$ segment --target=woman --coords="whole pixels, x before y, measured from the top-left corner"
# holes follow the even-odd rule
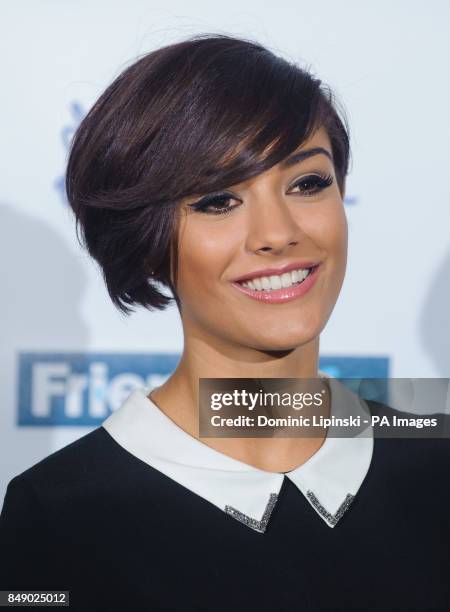
[[[10,482],[0,522],[1,589],[70,590],[70,607],[79,610],[275,610],[279,611],[366,610],[449,610],[449,487],[442,486],[450,452],[445,440],[386,440],[375,437],[371,424],[352,437],[332,436],[330,428],[321,435],[199,438],[199,378],[315,379],[327,383],[332,398],[327,414],[389,414],[390,408],[362,399],[318,371],[319,338],[333,310],[344,279],[347,254],[347,226],[343,203],[349,158],[349,134],[330,91],[305,70],[282,59],[256,43],[226,36],[204,35],[154,51],[130,66],[109,86],[80,125],[73,142],[67,169],[67,194],[88,251],[100,265],[111,300],[126,314],[136,305],[163,310],[173,299],[160,289],[169,287],[180,313],[184,335],[183,355],[173,375],[156,390],[138,389],[100,427],[34,466]]]

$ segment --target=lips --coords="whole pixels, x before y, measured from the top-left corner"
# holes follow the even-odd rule
[[[321,266],[317,264],[311,271],[305,279],[301,282],[294,284],[289,287],[272,290],[255,290],[245,286],[238,282],[232,282],[232,286],[236,288],[240,292],[253,299],[261,303],[272,304],[279,304],[292,301],[300,298],[309,292],[315,284],[318,276],[320,274]]]
[[[287,272],[298,269],[307,269],[312,268],[318,266],[321,262],[317,260],[310,260],[306,261],[299,261],[293,262],[277,268],[269,268],[256,270],[243,275],[232,280],[231,282],[240,283],[256,278],[265,276],[280,275]]]

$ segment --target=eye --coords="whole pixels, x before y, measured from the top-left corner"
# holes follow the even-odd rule
[[[188,207],[194,210],[207,214],[224,214],[229,212],[238,207],[239,205],[232,206],[228,205],[231,199],[237,199],[229,194],[224,193],[204,197],[193,204],[190,204]]]
[[[314,195],[319,192],[328,187],[333,183],[333,177],[329,174],[324,176],[320,175],[312,174],[298,180],[292,185],[291,190],[299,187],[301,191],[293,193],[299,193],[303,195],[308,196]]]
[[[239,207],[239,204],[232,206],[229,201],[238,199],[229,193],[220,193],[219,194],[207,195],[196,202],[187,206],[188,208],[206,214],[217,215],[231,213],[234,209]],[[325,176],[314,174],[302,178],[295,182],[290,189],[291,191],[299,186],[300,192],[293,192],[308,196],[312,196],[333,184],[333,178],[330,174]]]

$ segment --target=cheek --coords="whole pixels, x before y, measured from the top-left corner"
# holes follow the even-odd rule
[[[330,214],[324,222],[324,232],[330,253],[333,252],[336,256],[336,264],[344,264],[345,266],[346,261],[348,241],[348,228],[346,215],[342,204],[335,207],[332,214]]]
[[[332,200],[312,211],[305,217],[301,224],[303,231],[317,248],[316,252],[326,259],[326,274],[322,275],[321,285],[323,293],[324,306],[330,301],[336,300],[344,280],[347,262],[348,234],[347,218],[342,202],[336,200]]]
[[[323,251],[324,255],[331,256],[336,255],[336,263],[338,263],[339,256],[346,258],[348,235],[347,220],[343,204],[337,200],[331,200],[314,210],[308,211],[308,214],[298,221],[300,226],[305,234]]]
[[[345,266],[347,258],[348,240],[348,226],[346,214],[342,204],[338,209],[335,221],[334,241],[336,245],[336,249],[342,257],[344,266]]]
[[[212,283],[217,281],[223,274],[234,248],[230,238],[230,232],[229,227],[214,227],[214,223],[207,225],[200,222],[195,223],[187,221],[180,234],[178,268],[178,288],[180,295],[188,297],[191,293],[198,300],[199,292],[203,292],[209,289]]]
[[[329,267],[329,274],[326,276],[329,299],[334,303],[339,295],[345,276],[347,261],[348,237],[348,228],[346,214],[342,204],[333,208],[333,213],[326,216],[323,221],[323,244],[328,259]]]

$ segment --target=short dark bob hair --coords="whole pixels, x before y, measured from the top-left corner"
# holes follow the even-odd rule
[[[318,127],[324,127],[330,140],[337,183],[343,196],[350,157],[349,132],[345,114],[329,88],[307,70],[280,57],[256,42],[221,34],[201,34],[146,54],[122,72],[105,90],[79,125],[71,144],[66,173],[66,192],[69,203],[75,214],[78,239],[100,266],[108,292],[115,306],[126,315],[133,311],[133,304],[163,311],[174,299],[181,313],[181,305],[177,291],[177,208],[181,199],[227,188],[259,174],[281,161],[310,137]],[[161,285],[171,289],[173,298],[161,292]]]

